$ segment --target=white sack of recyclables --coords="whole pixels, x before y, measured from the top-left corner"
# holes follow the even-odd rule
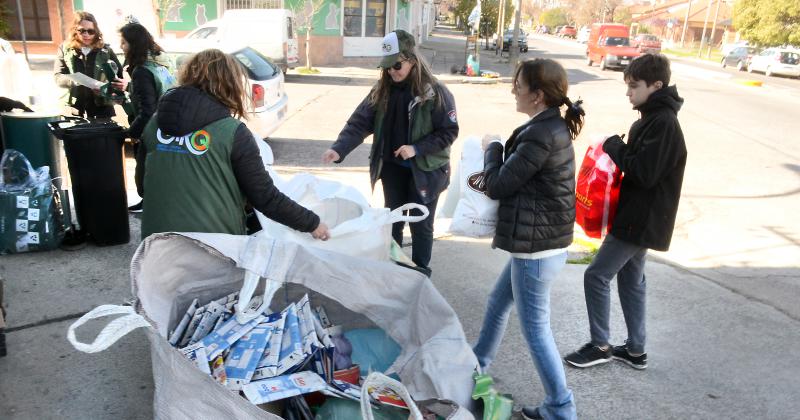
[[[462,155],[456,177],[451,184],[455,184],[459,196],[453,213],[449,231],[454,234],[472,237],[488,237],[494,235],[498,218],[499,201],[490,199],[485,193],[485,186],[483,178],[484,160],[484,151],[481,145],[481,139],[476,136],[470,136],[464,141]]]
[[[131,264],[132,292],[137,297],[136,310],[151,322],[154,328],[148,329],[152,352],[153,373],[156,390],[154,398],[155,418],[236,418],[275,419],[280,418],[243,401],[240,397],[222,390],[213,379],[201,371],[166,341],[167,332],[179,322],[186,308],[195,297],[203,303],[242,288],[243,269],[252,270],[262,277],[299,284],[319,293],[352,311],[366,316],[401,346],[402,352],[387,373],[396,372],[415,400],[438,398],[450,399],[465,407],[471,406],[472,375],[477,365],[477,359],[467,342],[457,315],[425,275],[390,263],[353,257],[262,237],[191,233],[183,234],[168,233],[151,235],[137,249]]]

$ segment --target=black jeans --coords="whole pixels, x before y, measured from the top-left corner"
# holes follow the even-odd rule
[[[385,201],[385,206],[393,210],[407,203],[415,203],[425,205],[429,211],[429,216],[422,221],[410,224],[412,243],[412,261],[418,266],[425,269],[429,269],[433,243],[433,225],[438,196],[430,203],[424,203],[417,190],[413,177],[411,168],[385,161],[384,162],[380,178],[382,182]],[[402,247],[405,222],[398,222],[392,225],[392,237]],[[419,210],[412,210],[412,215],[420,215]]]

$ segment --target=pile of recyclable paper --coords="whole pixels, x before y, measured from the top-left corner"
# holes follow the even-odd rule
[[[169,337],[170,344],[176,347],[202,371],[233,392],[240,392],[252,403],[258,405],[318,391],[327,396],[361,401],[361,390],[358,385],[334,379],[334,342],[328,329],[330,325],[322,307],[312,310],[307,294],[281,311],[269,314],[263,313],[247,323],[240,324],[235,315],[236,294],[232,294],[198,307],[197,298],[190,305],[181,321]],[[406,404],[389,388],[370,389],[370,403],[374,405],[387,405],[407,409]],[[261,306],[263,298],[259,296],[252,299],[246,312],[251,312]],[[303,411],[309,411],[305,401],[295,399],[286,404],[303,404]]]

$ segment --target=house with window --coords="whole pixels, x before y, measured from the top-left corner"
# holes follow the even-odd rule
[[[0,0],[5,12],[3,18],[10,29],[9,39],[18,51],[22,51],[22,28],[24,31],[30,53],[52,54],[71,32],[73,12],[83,9],[94,14],[107,42],[115,49],[119,44],[116,30],[129,15],[136,16],[154,35],[160,33],[159,37],[179,37],[232,9],[279,8],[292,10],[297,18],[303,11],[307,0],[159,0],[148,1],[110,0],[26,0],[21,2],[23,29],[19,24],[16,0]],[[396,29],[403,29],[413,34],[420,45],[425,42],[433,28],[436,6],[433,0],[324,0],[322,7],[314,16],[311,32],[312,63],[316,65],[335,65],[372,63],[380,54],[380,41],[385,34]],[[301,62],[305,60],[305,27],[296,27]],[[158,4],[165,6],[163,11],[155,9]]]

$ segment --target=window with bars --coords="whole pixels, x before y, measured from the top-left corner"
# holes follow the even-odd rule
[[[385,33],[386,9],[386,0],[344,0],[344,36],[353,37],[383,37]]]
[[[283,9],[283,0],[225,0],[225,6],[226,10],[231,9]]]
[[[52,36],[50,26],[50,21],[48,13],[47,0],[28,0],[20,2],[24,28],[27,40],[36,41],[48,41],[52,40]],[[2,0],[5,4],[8,14],[5,18],[11,30],[10,40],[22,40],[22,35],[18,17],[17,4],[16,0]]]

